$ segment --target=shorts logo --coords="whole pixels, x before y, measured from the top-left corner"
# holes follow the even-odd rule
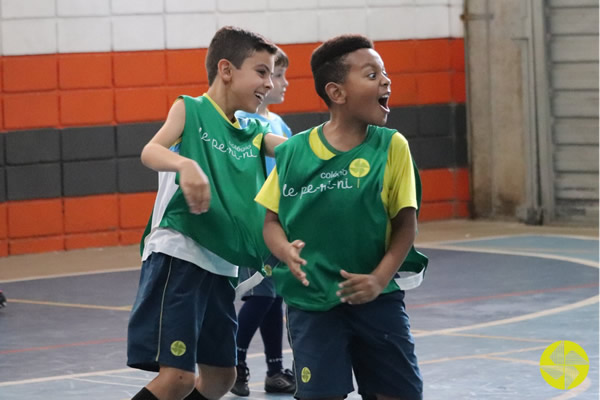
[[[304,367],[301,371],[301,379],[303,383],[306,383],[310,381],[311,377],[311,373],[309,369],[310,368]]]
[[[583,382],[587,375],[589,370],[589,359],[584,349],[574,342],[568,341],[557,341],[548,346],[543,353],[540,360],[540,369],[542,377],[547,383],[555,388],[563,390],[568,390],[574,388]]]
[[[272,267],[270,265],[266,264],[265,264],[263,268],[266,275],[268,277],[272,276]]]
[[[186,351],[186,346],[184,342],[178,340],[173,342],[172,343],[170,347],[171,353],[175,356],[182,356]]]

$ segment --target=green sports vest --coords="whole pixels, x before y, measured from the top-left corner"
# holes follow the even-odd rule
[[[261,151],[263,135],[271,131],[269,127],[253,120],[245,129],[237,129],[225,119],[206,97],[179,96],[185,101],[186,119],[179,150],[180,155],[196,161],[207,176],[211,187],[211,200],[209,212],[198,215],[191,214],[180,187],[171,198],[159,226],[175,230],[191,238],[200,245],[233,264],[261,270],[263,261],[269,253],[263,240],[262,229],[264,223],[265,209],[253,200],[265,180],[264,163],[264,155]],[[179,186],[179,174],[177,174],[175,183]],[[150,232],[148,227],[144,237]]]
[[[328,160],[322,160],[314,154],[309,143],[310,130],[298,134],[276,148],[276,159],[280,191],[279,220],[290,242],[301,238],[306,244],[300,255],[307,261],[307,266],[303,268],[311,285],[305,287],[292,275],[287,267],[277,267],[272,270],[278,293],[283,296],[287,304],[304,310],[322,311],[330,309],[341,302],[336,294],[339,289],[338,285],[343,279],[340,274],[340,269],[355,273],[371,273],[386,253],[386,230],[389,218],[381,197],[390,142],[395,130],[369,125],[367,136],[362,144],[347,152],[340,153]],[[423,270],[426,257],[412,249],[406,260],[416,264],[406,268],[413,270]],[[382,292],[386,293],[401,289],[393,279]],[[420,201],[420,183],[416,190]]]

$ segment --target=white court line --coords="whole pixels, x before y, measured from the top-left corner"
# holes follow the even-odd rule
[[[71,380],[94,383],[110,385],[116,386],[120,386],[135,387],[139,388],[139,385],[120,383],[108,381],[102,381],[89,379],[77,378],[68,378]]]
[[[514,234],[498,235],[487,236],[472,238],[466,238],[453,240],[437,241],[418,243],[417,244],[419,247],[423,244],[448,244],[468,242],[477,242],[490,240],[507,239],[518,237],[527,237],[536,236],[558,238],[563,238],[584,240],[591,241],[599,241],[599,237],[594,237],[578,235],[547,234],[541,233],[522,233],[518,234]]]
[[[511,255],[529,257],[557,260],[579,264],[595,268],[600,268],[599,263],[591,260],[582,259],[574,257],[532,252],[515,251],[509,250],[490,248],[474,248],[466,246],[459,246],[439,244],[422,244],[417,247],[419,248],[441,250],[458,251],[479,253]]]
[[[438,335],[443,335],[468,330],[472,330],[519,322],[556,314],[595,304],[599,302],[600,296],[597,295],[577,302],[541,311],[510,318],[469,325],[467,326],[430,331],[421,332],[413,334],[414,337],[422,337]]]

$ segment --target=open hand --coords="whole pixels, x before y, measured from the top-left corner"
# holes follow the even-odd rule
[[[307,261],[300,257],[300,254],[305,245],[304,241],[296,240],[290,243],[286,251],[286,255],[282,261],[285,262],[292,273],[304,286],[308,286],[309,282],[306,277],[306,273],[300,268],[306,265]]]

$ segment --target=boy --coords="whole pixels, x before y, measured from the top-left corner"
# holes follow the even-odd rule
[[[272,155],[274,147],[285,139],[271,134],[268,126],[254,121],[242,130],[234,115],[235,110],[255,111],[271,88],[276,46],[257,34],[233,27],[225,27],[216,32],[209,46],[206,58],[209,88],[206,94],[197,98],[182,96],[173,104],[164,124],[142,151],[141,158],[144,165],[159,172],[159,188],[153,212],[142,242],[142,268],[138,292],[128,326],[128,366],[158,372],[158,376],[132,398],[138,400],[218,399],[228,392],[235,379],[236,354],[235,335],[237,326],[234,304],[235,293],[229,278],[237,276],[237,264],[260,268],[268,252],[260,236],[261,207],[251,201],[264,179],[263,154]],[[196,363],[199,376],[195,378]]]
[[[300,399],[319,398],[342,399],[353,390],[352,374],[354,370],[360,393],[368,398],[414,400],[422,398],[422,382],[403,300],[404,294],[394,276],[412,248],[416,232],[416,178],[407,141],[399,132],[381,127],[386,123],[391,82],[386,73],[383,62],[368,38],[356,35],[345,35],[328,40],[312,53],[311,66],[317,92],[330,109],[330,119],[322,125],[296,135],[276,149],[276,167],[255,199],[267,208],[263,233],[271,253],[287,265],[274,268],[273,275],[277,290],[288,305],[288,326],[296,370],[297,390],[294,396]],[[427,265],[422,255],[421,270]]]
[[[245,301],[238,314],[237,351],[238,364],[236,381],[231,392],[239,396],[248,396],[250,392],[248,385],[250,374],[246,361],[247,350],[256,331],[259,327],[264,346],[264,350],[267,364],[267,374],[264,385],[265,391],[269,393],[294,393],[296,387],[293,373],[288,369],[283,369],[282,360],[283,315],[282,298],[276,295],[274,284],[268,275],[260,284],[249,291],[241,298]],[[269,111],[268,106],[272,104],[279,104],[283,102],[288,82],[284,76],[289,64],[289,59],[283,50],[278,49],[275,60],[274,72],[272,77],[273,87],[259,107],[256,113],[248,113],[240,110],[236,114],[242,126],[248,123],[248,118],[255,118],[270,124],[273,133],[291,138],[291,130],[279,115]],[[267,176],[275,166],[275,161],[271,156],[265,159]],[[247,279],[254,271],[247,268],[240,268],[240,280]]]

